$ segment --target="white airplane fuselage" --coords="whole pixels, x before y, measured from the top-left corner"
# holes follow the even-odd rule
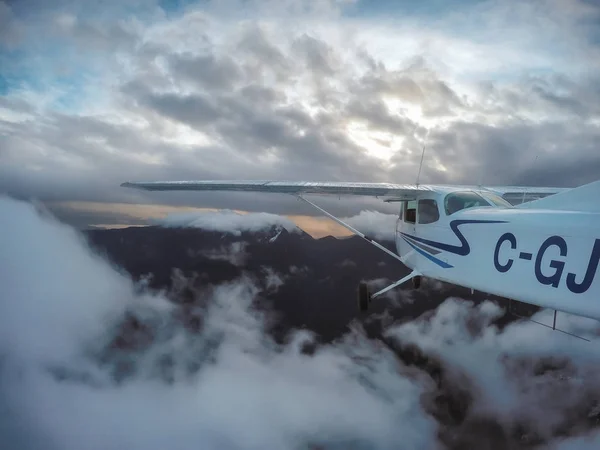
[[[431,203],[437,203],[439,218],[430,223],[419,223],[419,211],[412,217],[406,213],[409,202],[403,202],[396,228],[396,247],[405,264],[422,275],[488,293],[600,320],[600,283],[597,273],[600,257],[600,214],[589,212],[526,209],[494,205],[469,207],[449,214],[444,206],[445,198],[450,192],[425,194],[416,200],[428,200],[431,215]]]

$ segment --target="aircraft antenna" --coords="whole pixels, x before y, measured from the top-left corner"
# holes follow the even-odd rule
[[[423,163],[425,150],[426,148],[427,140],[429,133],[429,129],[425,137],[425,141],[422,149],[422,153],[420,162],[416,183],[417,188],[419,185],[419,181]]]

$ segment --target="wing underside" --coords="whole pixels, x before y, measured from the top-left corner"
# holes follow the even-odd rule
[[[408,199],[415,198],[418,192],[433,191],[432,186],[420,185],[406,185],[386,183],[335,182],[285,181],[257,180],[246,181],[240,180],[203,180],[199,181],[166,181],[132,182],[125,182],[120,186],[153,191],[228,191],[249,192],[280,193],[297,195],[304,194],[345,195],[355,195],[379,197],[400,197]]]
[[[354,195],[390,198],[397,200],[408,200],[416,198],[418,193],[460,189],[471,190],[486,190],[494,192],[503,197],[512,203],[518,203],[548,196],[566,190],[562,188],[548,188],[512,186],[483,186],[461,185],[428,185],[381,183],[343,182],[282,181],[266,180],[199,180],[197,181],[163,181],[129,182],[124,183],[120,186],[151,191],[226,191],[249,192],[280,193],[296,195],[307,194],[338,195]]]

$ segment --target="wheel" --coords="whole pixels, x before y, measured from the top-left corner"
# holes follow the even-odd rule
[[[419,289],[421,284],[421,277],[422,276],[418,275],[412,278],[413,289]]]
[[[368,306],[370,302],[370,295],[367,284],[363,282],[360,282],[358,288],[358,301],[359,311],[363,312],[368,310]]]

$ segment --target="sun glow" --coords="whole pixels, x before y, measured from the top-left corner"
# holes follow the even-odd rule
[[[357,122],[351,122],[346,126],[346,131],[351,140],[366,150],[366,153],[370,156],[381,159],[388,162],[398,150],[402,148],[404,137],[387,132],[377,131],[370,129],[364,124]]]
[[[220,211],[220,209],[156,204],[143,204],[109,203],[82,201],[73,201],[69,202],[49,202],[47,206],[60,211],[66,211],[71,210],[84,213],[111,214],[129,219],[147,221],[147,224],[112,223],[114,224],[98,223],[93,224],[94,227],[110,229],[115,228],[124,228],[134,226],[146,226],[156,220],[164,219],[171,214],[194,213],[200,214]],[[284,215],[304,231],[315,238],[319,238],[330,235],[340,237],[353,235],[349,231],[327,218],[301,215]],[[252,212],[234,209],[234,212],[240,214],[250,214]]]
[[[197,130],[187,125],[173,122],[169,130],[170,131],[169,135],[163,138],[164,141],[176,144],[185,147],[203,147],[208,146],[214,143],[212,139],[205,133]]]

